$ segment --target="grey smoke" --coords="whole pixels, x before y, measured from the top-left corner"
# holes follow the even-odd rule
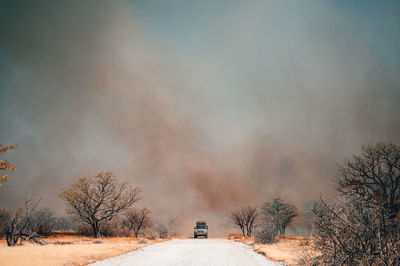
[[[111,170],[120,178],[142,189],[142,204],[148,207],[161,219],[179,218],[182,232],[188,233],[197,217],[206,219],[220,232],[230,232],[225,213],[243,203],[259,203],[280,196],[301,206],[307,202],[332,191],[331,179],[338,163],[359,150],[361,145],[383,140],[398,143],[400,134],[400,95],[398,15],[399,5],[394,2],[378,3],[379,9],[372,8],[370,3],[358,9],[352,5],[314,2],[310,5],[288,2],[253,1],[249,3],[204,1],[200,4],[190,4],[178,1],[165,2],[55,1],[11,1],[0,8],[0,143],[17,144],[21,147],[2,156],[14,161],[17,169],[0,191],[0,205],[5,208],[15,208],[26,198],[44,198],[42,203],[60,214],[64,214],[64,204],[57,196],[62,188],[72,183],[76,178],[104,170]]]

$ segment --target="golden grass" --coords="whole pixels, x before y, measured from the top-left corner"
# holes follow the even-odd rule
[[[275,261],[282,262],[287,265],[300,265],[299,262],[305,254],[314,253],[313,242],[311,238],[295,236],[279,236],[276,238],[277,242],[272,244],[259,244],[255,243],[254,237],[244,237],[240,235],[236,234],[231,234],[227,238],[235,241],[239,241],[253,246],[254,250],[259,253],[265,256],[269,259]]]
[[[84,265],[115,256],[121,255],[127,252],[132,251],[150,244],[163,241],[159,239],[155,240],[147,240],[147,243],[141,244],[137,243],[138,239],[126,237],[111,237],[95,239],[88,237],[83,237],[71,235],[60,235],[43,239],[49,244],[42,246],[26,242],[21,245],[10,247],[7,246],[4,240],[0,241],[0,265],[18,266],[31,265]]]
[[[255,237],[249,237],[238,234],[229,234],[228,237],[229,240],[232,240],[242,242],[247,244],[252,245],[255,243],[254,238]]]

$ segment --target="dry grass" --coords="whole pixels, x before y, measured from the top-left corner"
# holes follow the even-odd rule
[[[86,265],[93,262],[111,257],[120,255],[129,252],[156,242],[165,241],[160,239],[154,240],[148,240],[147,243],[138,243],[139,239],[124,237],[111,237],[96,239],[71,235],[67,235],[63,234],[43,239],[49,244],[42,246],[25,242],[21,245],[10,247],[7,246],[4,240],[0,241],[0,251],[1,265],[17,266],[30,265]]]
[[[313,249],[313,240],[309,238],[304,237],[292,236],[277,236],[277,242],[272,244],[256,244],[253,237],[244,237],[240,235],[231,234],[227,238],[235,241],[239,241],[253,246],[255,251],[265,256],[271,260],[275,261],[282,262],[287,265],[301,265],[300,262],[303,257],[307,254],[315,252]]]
[[[255,243],[254,238],[255,237],[249,237],[243,236],[239,234],[229,234],[228,237],[229,240],[232,240],[245,243],[249,245],[253,245]]]

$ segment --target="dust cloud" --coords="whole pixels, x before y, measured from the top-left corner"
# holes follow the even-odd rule
[[[400,130],[400,68],[398,3],[383,3],[378,10],[369,2],[362,9],[342,2],[329,3],[315,2],[308,6],[290,2],[252,1],[248,3],[232,1],[189,3],[181,1],[6,1],[0,8],[0,140],[2,144],[17,144],[21,147],[2,156],[14,162],[17,167],[6,184],[0,188],[0,205],[5,208],[16,208],[26,198],[43,198],[42,203],[60,215],[64,215],[64,203],[57,197],[61,190],[79,177],[106,170],[142,189],[142,201],[138,204],[149,207],[158,220],[179,220],[181,233],[189,234],[196,219],[206,219],[210,225],[210,233],[221,234],[233,231],[227,215],[233,208],[246,203],[259,204],[278,196],[293,202],[300,208],[323,193],[331,193],[331,181],[338,163],[360,149],[361,145],[382,141],[399,142]]]

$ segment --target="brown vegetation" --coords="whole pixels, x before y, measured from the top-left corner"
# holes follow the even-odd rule
[[[126,219],[122,222],[128,229],[133,231],[136,238],[137,236],[138,238],[139,233],[144,230],[152,226],[152,223],[150,217],[151,212],[150,210],[146,208],[141,208],[143,209],[131,209],[127,211],[124,215]]]
[[[34,220],[33,216],[36,208],[39,202],[34,202],[31,200],[26,200],[24,206],[25,207],[20,208],[13,212],[4,211],[0,212],[0,236],[5,235],[6,241],[8,246],[12,246],[16,245],[21,237],[26,237],[31,240],[38,242],[35,237],[37,233],[36,231],[32,231],[32,227]]]
[[[68,212],[92,227],[93,238],[98,238],[100,234],[100,228],[103,223],[110,220],[134,204],[138,199],[139,189],[129,187],[127,183],[118,183],[117,179],[113,176],[111,172],[101,172],[94,176],[82,177],[75,183],[62,191],[60,197],[64,199],[67,205]]]
[[[345,161],[344,166],[340,167],[336,180],[338,195],[334,202],[327,202],[321,199],[319,203],[315,205],[312,211],[315,217],[314,222],[315,235],[317,235],[316,247],[322,253],[310,263],[358,265],[400,265],[400,147],[393,144],[379,143],[375,145],[363,147],[361,154]]]
[[[313,238],[306,237],[292,236],[276,236],[275,243],[266,244],[262,244],[256,243],[255,237],[246,237],[236,234],[230,234],[228,237],[229,240],[239,241],[252,246],[256,252],[261,254],[265,256],[269,259],[274,261],[281,262],[285,263],[285,265],[303,265],[302,260],[307,253],[316,251],[313,248]]]
[[[268,221],[274,225],[281,235],[284,235],[286,228],[292,220],[292,219],[298,215],[298,211],[295,206],[279,198],[275,198],[272,202],[267,202],[263,204],[261,208],[261,212],[263,215],[264,220]]]
[[[0,240],[0,250],[1,264],[12,266],[37,265],[47,266],[48,265],[86,265],[93,262],[124,254],[124,253],[135,250],[144,246],[165,240],[158,239],[154,240],[140,241],[140,239],[124,237],[107,237],[94,240],[94,238],[78,236],[71,232],[58,232],[52,236],[42,239],[48,244],[43,246],[37,245],[31,243],[25,242],[21,245],[18,245],[7,249],[5,241]]]
[[[243,236],[251,236],[253,230],[256,225],[256,223],[258,215],[258,211],[256,206],[246,205],[248,206],[243,206],[238,210],[231,212],[231,218],[236,226],[239,227],[242,232]]]

